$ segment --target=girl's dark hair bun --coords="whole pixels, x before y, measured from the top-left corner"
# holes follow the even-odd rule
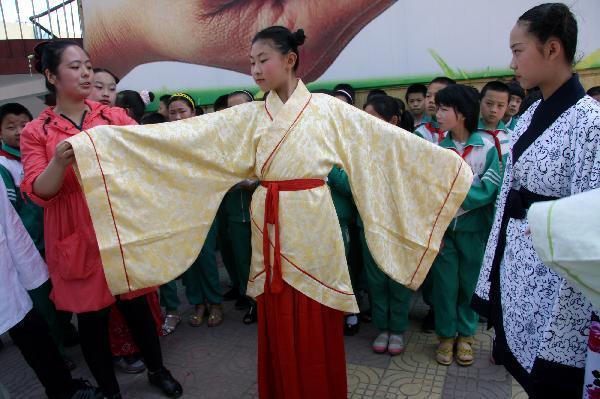
[[[306,37],[303,29],[299,29],[291,35],[293,36],[296,46],[300,46],[303,45],[306,39]]]

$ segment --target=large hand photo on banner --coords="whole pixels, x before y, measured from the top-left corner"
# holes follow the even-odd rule
[[[366,25],[395,1],[389,0],[196,0],[159,1],[133,0],[84,1],[84,10],[86,29],[86,46],[95,59],[107,60],[116,73],[123,75],[141,62],[167,60],[173,60],[216,67],[249,74],[249,54],[252,37],[263,28],[274,25],[286,26],[293,31],[301,27],[311,38],[302,51],[299,75],[310,82],[322,75],[352,38]]]
[[[85,29],[84,44],[97,66],[110,69],[123,78],[118,89],[151,90],[158,95],[183,90],[194,95],[200,104],[211,104],[217,95],[240,88],[256,89],[250,76],[248,57],[251,39],[254,33],[265,27],[276,24],[306,31],[307,40],[301,51],[299,75],[305,82],[316,82],[313,87],[329,87],[341,81],[348,82],[359,88],[387,86],[426,81],[435,76],[444,75],[457,79],[480,78],[513,75],[508,66],[510,55],[506,35],[523,12],[542,1],[536,0],[505,0],[500,3],[490,0],[421,0],[181,0],[171,1],[145,0],[82,0]],[[595,19],[600,13],[600,0],[577,0],[571,6],[579,22],[579,44],[576,69],[600,68],[600,26]]]

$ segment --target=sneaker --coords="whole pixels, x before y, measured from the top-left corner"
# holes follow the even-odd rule
[[[474,343],[473,337],[463,337],[459,336],[457,340],[457,346],[456,350],[457,350],[456,360],[459,365],[464,366],[469,366],[473,364],[474,360],[474,353],[472,348],[472,344]]]
[[[389,338],[389,340],[387,350],[390,355],[394,356],[399,354],[403,352],[405,348],[404,346],[403,337],[402,335],[391,334]]]
[[[356,314],[352,314],[345,317],[344,330],[344,335],[347,336],[353,336],[357,334],[359,330],[360,326],[360,324],[358,318]]]
[[[428,312],[424,319],[423,320],[421,327],[423,333],[433,333],[435,330],[435,323],[434,312],[432,307],[430,307]]]
[[[137,374],[142,372],[146,370],[146,367],[143,361],[136,356],[127,356],[125,357],[118,357],[114,359],[114,364],[117,369],[125,373],[130,374]]]
[[[104,399],[104,396],[99,389],[91,385],[87,380],[78,379],[73,381],[76,390],[69,399]]]
[[[373,342],[372,344],[372,348],[375,353],[377,353],[381,354],[386,352],[388,347],[389,337],[389,333],[387,332],[381,332]]]
[[[439,364],[447,366],[451,364],[453,360],[453,356],[454,338],[444,338],[440,337],[439,339],[440,341],[435,352],[436,354],[436,360]]]
[[[178,381],[173,378],[171,374],[166,368],[162,367],[162,368],[155,372],[148,372],[148,378],[150,383],[155,386],[161,389],[163,393],[167,396],[171,398],[177,398],[181,396],[183,392],[182,387]]]

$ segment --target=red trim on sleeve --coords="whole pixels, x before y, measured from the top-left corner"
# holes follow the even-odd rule
[[[463,166],[464,162],[461,162],[459,168],[450,188],[442,205],[437,215],[429,235],[427,246],[420,259],[416,269],[412,276],[409,284],[412,284],[416,275],[420,268],[423,260],[430,246],[432,237],[434,231],[440,215],[446,204],[461,171]]]
[[[114,213],[107,185],[105,176],[100,162],[98,153],[94,142],[92,138],[87,131],[83,131],[89,139],[92,144],[100,171],[102,177],[106,195],[108,202],[115,231],[117,238],[122,259],[123,268],[128,286],[129,292],[133,291],[131,287],[127,271],[124,257],[124,253],[119,233],[114,215]]]

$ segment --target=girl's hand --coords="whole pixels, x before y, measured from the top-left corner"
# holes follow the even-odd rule
[[[56,147],[55,153],[52,161],[63,168],[65,168],[72,164],[75,160],[74,151],[70,143],[65,141],[61,141]]]

